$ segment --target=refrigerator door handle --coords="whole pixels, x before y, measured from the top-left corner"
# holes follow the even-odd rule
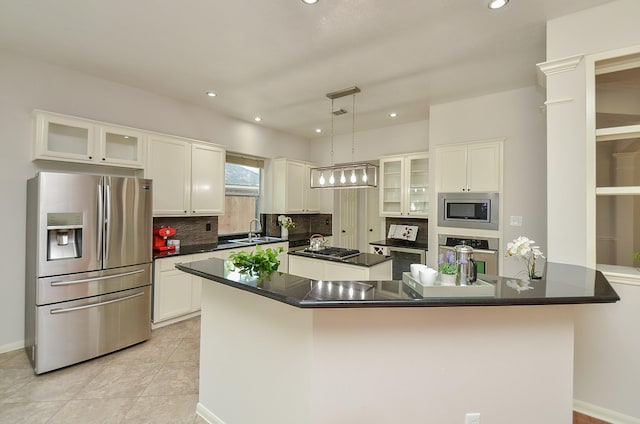
[[[113,303],[119,302],[141,296],[145,294],[143,291],[131,295],[111,300],[107,301],[90,304],[76,307],[51,309],[50,314],[56,314],[69,312],[81,310],[91,308],[102,306]]]
[[[104,256],[105,262],[109,259],[110,247],[110,230],[111,208],[112,204],[111,197],[111,191],[110,182],[106,180],[105,185],[106,192],[105,201],[106,202],[105,209],[105,254]]]
[[[75,280],[65,281],[59,281],[51,282],[51,287],[59,286],[77,284],[95,281],[105,280],[115,278],[136,274],[145,272],[143,268],[138,270],[116,274],[92,278],[88,278]]]
[[[97,249],[97,260],[99,263],[100,267],[102,267],[102,254],[103,234],[104,218],[103,214],[104,208],[103,185],[101,181],[98,186],[98,192],[97,201],[98,205],[97,212],[97,235],[96,239]]]

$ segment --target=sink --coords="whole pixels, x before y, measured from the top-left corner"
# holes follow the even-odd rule
[[[278,238],[280,237],[262,236],[252,237],[251,241],[249,241],[249,238],[236,239],[228,240],[233,243],[246,244],[258,244],[270,242],[282,241],[284,239]]]
[[[220,247],[221,246],[238,245],[249,245],[254,243],[243,242],[239,240],[225,240],[223,241],[218,243]]]

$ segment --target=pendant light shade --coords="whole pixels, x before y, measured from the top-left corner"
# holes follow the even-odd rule
[[[377,166],[369,163],[348,163],[329,166],[328,167],[312,168],[310,178],[311,188],[330,188],[334,189],[349,188],[377,187]],[[331,174],[331,178],[327,181],[324,175]],[[334,179],[334,174],[340,177]]]
[[[377,187],[377,166],[369,163],[357,163],[354,161],[355,153],[355,94],[361,91],[357,86],[326,94],[331,101],[331,166],[312,168],[310,175],[310,188],[326,188],[333,189],[352,188]],[[334,99],[349,95],[353,96],[352,125],[352,163],[337,164],[333,165],[333,158],[334,116],[347,113],[343,108],[336,112],[333,108]],[[329,175],[328,182],[325,175]]]

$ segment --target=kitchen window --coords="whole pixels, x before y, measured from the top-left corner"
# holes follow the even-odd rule
[[[260,219],[260,207],[264,160],[260,158],[239,155],[228,152],[225,165],[225,214],[219,217],[218,224],[218,235],[246,234],[249,229],[249,222],[253,219]]]
[[[640,54],[596,62],[596,240],[596,263],[603,265],[634,266],[632,254],[640,251]]]

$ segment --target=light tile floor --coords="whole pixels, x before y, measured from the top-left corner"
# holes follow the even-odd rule
[[[135,346],[79,364],[38,376],[34,375],[24,349],[0,354],[0,424],[29,423],[65,424],[88,423],[172,423],[206,423],[195,412],[198,396],[200,319],[197,317],[152,331],[152,339]]]

